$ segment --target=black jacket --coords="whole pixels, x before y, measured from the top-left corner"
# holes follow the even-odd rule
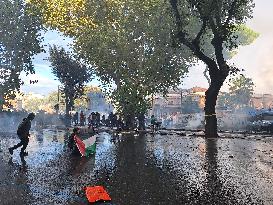
[[[17,134],[21,137],[26,137],[30,134],[29,133],[31,126],[31,120],[30,120],[27,118],[23,120],[19,125],[17,130]]]

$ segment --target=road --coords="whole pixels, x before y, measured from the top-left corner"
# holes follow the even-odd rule
[[[22,160],[19,156],[19,150],[15,151],[12,158],[6,149],[19,141],[17,135],[10,133],[0,133],[0,143],[2,150],[0,154],[0,205],[7,205],[43,205],[47,204],[74,205],[87,204],[82,189],[86,186],[103,185],[109,193],[115,205],[178,205],[187,204],[191,205],[210,204],[236,204],[241,205],[258,204],[273,205],[272,185],[273,179],[273,136],[251,136],[224,134],[218,139],[206,139],[188,132],[183,136],[176,132],[169,132],[154,135],[148,134],[125,133],[117,136],[113,136],[105,132],[101,133],[97,139],[97,151],[95,155],[88,158],[73,156],[65,146],[65,132],[56,130],[43,130],[43,132],[32,132],[28,151],[29,155]]]

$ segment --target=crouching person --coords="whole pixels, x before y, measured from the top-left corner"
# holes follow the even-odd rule
[[[80,153],[76,144],[75,138],[76,134],[78,137],[80,130],[79,128],[75,128],[74,127],[73,132],[69,137],[68,142],[68,147],[72,152],[72,154],[76,155],[80,155]]]

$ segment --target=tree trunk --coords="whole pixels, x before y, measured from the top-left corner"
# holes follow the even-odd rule
[[[217,97],[220,90],[223,84],[224,80],[219,81],[219,80],[215,81],[212,81],[212,82],[206,92],[205,100],[206,98],[205,105],[205,109],[204,107],[205,113],[205,123],[206,121],[205,128],[205,134],[206,138],[216,138],[218,137],[217,128],[217,120],[215,108],[216,107]]]
[[[0,102],[0,112],[4,111],[3,110],[3,103]]]
[[[125,127],[128,131],[129,130],[134,128],[134,116],[132,115],[128,115],[130,114],[126,115],[124,121],[125,119]]]
[[[139,126],[138,127],[139,130],[145,130],[145,116],[142,112],[138,117]]]
[[[2,112],[3,111],[3,107],[5,103],[4,94],[1,93],[0,96],[0,111]]]
[[[73,98],[71,101],[71,97],[67,97],[67,95],[65,99],[66,106],[65,121],[66,126],[70,126],[71,124],[71,119],[70,115],[69,111],[70,112],[73,105],[73,100],[72,102]]]

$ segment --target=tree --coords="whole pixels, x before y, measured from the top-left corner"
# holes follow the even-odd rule
[[[27,72],[25,74],[34,73],[34,67],[32,63],[32,58],[34,55],[43,51],[40,45],[40,43],[42,40],[40,32],[42,28],[41,20],[39,16],[32,15],[30,12],[31,6],[27,4],[22,0],[15,0],[13,1],[7,0],[3,1],[0,1],[0,74],[0,111],[2,108],[3,104],[7,98],[15,98],[16,91],[19,91],[20,86],[23,82],[21,80],[19,76],[22,71]]]
[[[76,99],[75,100],[75,110],[87,110],[88,108],[88,106],[89,102],[93,100],[88,97],[88,95],[90,92],[101,93],[101,91],[99,87],[87,86],[84,87],[83,95],[79,97]]]
[[[124,117],[126,123],[128,128],[133,127],[133,121],[137,116],[144,120],[143,116],[151,105],[151,97],[156,93],[161,92],[166,93],[169,88],[177,86],[180,82],[181,78],[188,68],[186,62],[190,56],[190,52],[185,52],[180,48],[173,48],[171,44],[171,37],[169,33],[170,27],[170,20],[162,18],[162,13],[158,13],[158,6],[149,7],[145,9],[134,2],[128,1],[124,1],[124,7],[113,8],[110,12],[119,13],[114,16],[116,23],[111,24],[102,22],[98,28],[83,31],[81,35],[77,37],[75,48],[79,55],[90,63],[96,66],[97,74],[106,85],[112,81],[116,84],[117,88],[112,94],[112,98],[120,115]]]
[[[237,36],[237,39],[233,39],[236,40],[237,45],[244,46],[251,44],[259,35],[258,33],[249,28],[242,24],[237,26],[235,32],[234,31],[234,36]],[[232,48],[234,49],[230,50],[224,46],[224,51],[223,49],[224,56],[226,60],[230,60],[233,57],[238,53],[238,47]],[[209,85],[210,85],[210,78],[208,74],[206,73],[210,70],[209,69],[206,65],[206,68],[204,72],[204,75],[207,80]],[[209,52],[214,52],[210,49],[209,48]],[[207,51],[203,51],[206,53],[208,53]],[[235,72],[234,74],[236,74]]]
[[[224,93],[219,93],[217,100],[217,105],[218,109],[232,109],[233,107],[233,103],[231,101],[231,97],[230,93],[226,92],[222,92]]]
[[[53,112],[59,113],[63,113],[65,112],[65,108],[62,102],[65,102],[65,98],[56,91],[54,91],[50,93],[46,96],[45,95],[44,102],[44,107],[46,107],[46,108],[51,110]]]
[[[25,94],[23,97],[23,109],[29,112],[33,112],[35,113],[40,110],[42,110],[44,106],[44,98],[42,96],[38,96],[30,94]]]
[[[74,58],[70,53],[65,51],[64,48],[59,48],[55,45],[49,48],[50,55],[49,60],[51,63],[52,69],[52,73],[56,76],[63,86],[61,90],[64,95],[66,108],[66,116],[69,116],[69,112],[74,106],[74,100],[79,97],[83,94],[85,84],[90,81],[92,75],[92,71],[89,67],[84,64],[79,60],[74,59]]]
[[[43,21],[46,27],[49,27],[53,29],[57,29],[61,32],[72,37],[76,36],[81,35],[82,30],[88,28],[93,28],[97,27],[95,20],[86,14],[88,8],[86,3],[90,1],[82,0],[27,0],[28,3],[32,5],[32,14],[38,16],[42,16]]]
[[[175,28],[173,34],[178,44],[182,44],[188,47],[197,58],[202,61],[208,66],[211,83],[206,93],[205,112],[205,121],[206,119],[205,131],[206,137],[217,137],[217,120],[215,112],[215,108],[218,94],[225,80],[230,73],[237,70],[232,66],[229,65],[224,55],[225,48],[231,50],[239,46],[238,37],[234,34],[238,30],[238,26],[244,24],[247,18],[250,18],[254,4],[252,0],[202,0],[198,1],[192,0],[169,0],[170,5],[174,20]],[[210,56],[204,52],[208,43],[209,43],[213,51]]]
[[[249,106],[249,103],[253,94],[254,88],[254,84],[251,78],[248,78],[241,74],[240,76],[231,80],[231,83],[229,89],[231,101],[234,107],[237,108],[242,107]]]
[[[97,75],[101,78],[105,85],[109,84],[113,81],[116,85],[116,89],[112,94],[112,98],[120,113],[126,119],[128,125],[132,124],[132,120],[140,114],[144,115],[150,105],[151,96],[155,93],[160,92],[166,92],[170,87],[178,85],[183,75],[187,70],[186,58],[191,54],[188,52],[183,52],[182,48],[177,49],[172,47],[171,42],[172,38],[169,32],[171,23],[170,18],[163,18],[160,8],[164,3],[159,1],[155,4],[149,1],[137,2],[128,0],[120,1],[85,1],[85,8],[81,12],[71,9],[69,5],[62,4],[60,10],[66,10],[72,13],[73,18],[79,16],[96,23],[94,27],[89,24],[82,26],[78,25],[77,29],[73,33],[73,27],[57,18],[50,22],[48,16],[52,8],[52,4],[45,1],[39,2],[32,0],[30,2],[36,2],[39,10],[43,13],[45,22],[53,28],[57,28],[66,34],[72,36],[75,41],[74,48],[81,58],[85,60],[90,64],[95,65]],[[60,13],[65,18],[66,14]],[[75,22],[79,22],[79,18]],[[136,96],[138,100],[135,102]]]
[[[228,56],[233,55],[238,45],[244,44],[245,39],[240,39],[240,31],[245,30],[242,34],[249,33],[244,24],[245,19],[249,17],[253,6],[252,1],[243,0],[225,1],[202,0],[198,1],[188,0],[169,0],[169,4],[162,0],[133,1],[127,0],[111,1],[113,0],[95,1],[76,1],[77,4],[85,5],[81,12],[72,9],[70,4],[61,4],[62,10],[67,12],[62,14],[64,18],[68,13],[75,17],[78,25],[77,29],[73,30],[69,23],[67,24],[57,18],[51,21],[47,16],[53,8],[52,5],[45,0],[40,1],[34,0],[30,0],[38,5],[38,10],[42,11],[46,23],[53,28],[57,28],[75,39],[75,49],[80,56],[89,62],[95,65],[99,76],[106,82],[113,80],[117,85],[118,89],[126,83],[126,87],[128,86],[136,89],[141,88],[141,91],[136,91],[136,93],[143,93],[142,86],[143,82],[138,83],[132,78],[143,79],[152,79],[151,82],[161,82],[156,76],[159,71],[159,66],[154,66],[153,69],[145,69],[147,61],[143,60],[143,56],[150,58],[144,51],[152,51],[150,57],[154,58],[155,61],[164,59],[163,54],[169,55],[170,54],[165,48],[171,45],[176,46],[176,49],[182,49],[184,53],[189,53],[194,55],[196,59],[202,60],[208,65],[210,78],[212,82],[210,87],[207,92],[205,109],[206,115],[206,136],[217,136],[217,121],[215,113],[215,107],[217,96],[222,85],[228,75],[237,69],[227,63]],[[158,93],[157,89],[165,91],[167,87],[174,86],[178,75],[180,77],[184,74],[169,68],[167,78],[163,75],[162,82],[170,82],[169,79],[175,79],[172,83],[162,84],[152,91]],[[182,57],[180,55],[178,62],[186,61],[185,65],[192,63],[192,58],[187,54]],[[154,54],[154,44],[149,43],[150,40],[155,42],[159,49],[164,51],[160,54]],[[169,5],[175,20],[173,25],[169,16],[166,12]],[[81,18],[86,19],[94,24],[87,23],[85,27],[79,23]],[[154,88],[156,84],[147,84]],[[128,92],[115,92],[120,94]],[[148,93],[144,99],[147,101]],[[172,37],[169,41],[167,37]],[[171,60],[166,57],[166,61]],[[142,65],[144,69],[139,69]],[[124,60],[125,63],[119,64]],[[163,45],[161,39],[163,36]],[[185,71],[188,69],[181,69]]]

